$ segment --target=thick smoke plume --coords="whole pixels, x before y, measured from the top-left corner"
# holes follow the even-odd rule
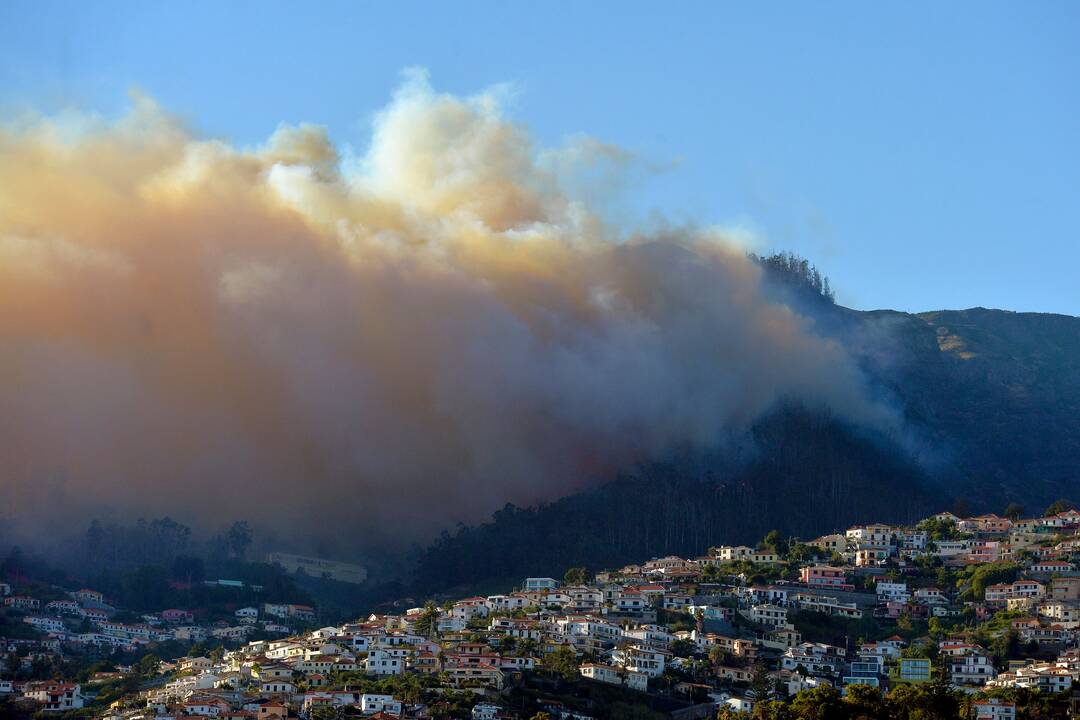
[[[856,422],[882,422],[883,412],[863,397],[859,375],[842,349],[808,333],[807,321],[764,296],[759,269],[720,230],[683,228],[635,236],[570,194],[575,168],[622,161],[620,151],[586,140],[549,152],[534,147],[525,130],[502,117],[497,92],[464,99],[434,93],[422,75],[414,75],[377,117],[367,154],[344,160],[319,126],[281,127],[263,146],[246,149],[199,137],[144,97],[117,123],[68,116],[6,125],[0,135],[0,514],[41,530],[57,519],[82,529],[88,517],[166,514],[203,527],[245,516],[256,525],[310,534],[421,539],[458,520],[476,520],[507,501],[528,502],[566,493],[597,477],[673,447],[715,444],[728,430],[742,428],[787,396],[829,406]]]

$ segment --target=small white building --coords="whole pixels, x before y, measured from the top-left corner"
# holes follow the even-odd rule
[[[236,618],[242,621],[247,620],[257,620],[259,615],[258,607],[244,607],[236,610],[234,614]]]
[[[296,687],[290,682],[283,679],[271,679],[261,683],[260,688],[260,692],[268,694],[280,694],[291,695],[296,693]]]
[[[788,626],[787,615],[787,609],[776,605],[768,604],[756,605],[751,608],[749,615],[751,620],[756,623],[770,627],[779,628],[783,628]]]
[[[472,708],[471,715],[472,720],[497,720],[502,710],[501,707],[492,703],[482,702],[476,705]]]
[[[744,696],[736,696],[729,696],[723,703],[726,707],[730,708],[736,712],[749,713],[753,711],[754,701]]]
[[[634,671],[607,665],[592,663],[587,663],[579,666],[579,671],[582,676],[596,681],[617,685],[624,685],[632,690],[647,691],[648,676],[644,673]]]
[[[531,577],[524,580],[524,592],[553,590],[559,587],[559,582],[553,578],[543,577]]]
[[[971,706],[974,720],[1015,720],[1016,716],[1016,703],[996,698],[974,701]]]
[[[380,712],[384,712],[393,715],[401,715],[403,707],[402,701],[396,700],[392,695],[380,694],[363,694],[360,698],[360,703],[361,711],[365,714],[372,714]]]

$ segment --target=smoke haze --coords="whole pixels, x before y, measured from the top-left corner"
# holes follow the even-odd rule
[[[343,157],[319,126],[282,127],[260,148],[240,148],[196,134],[144,97],[118,122],[73,116],[19,121],[0,128],[0,514],[35,531],[69,523],[81,529],[92,515],[169,515],[202,528],[243,517],[286,534],[348,534],[381,539],[420,540],[459,520],[477,520],[505,503],[552,499],[615,470],[675,447],[712,445],[788,397],[830,407],[856,423],[887,424],[890,414],[865,398],[862,379],[843,349],[810,333],[808,321],[766,296],[758,268],[723,230],[690,228],[634,233],[583,199],[576,177],[626,161],[620,150],[584,138],[552,151],[535,147],[524,129],[503,118],[498,90],[463,99],[434,92],[421,73],[413,73],[375,120],[370,147],[361,158]]]

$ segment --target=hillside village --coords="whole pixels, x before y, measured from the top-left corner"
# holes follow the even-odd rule
[[[1077,716],[1080,673],[1080,575],[1073,560],[1080,556],[1080,512],[1060,506],[1037,518],[990,515],[962,518],[944,511],[909,527],[868,524],[803,542],[771,533],[756,546],[714,546],[698,558],[664,557],[598,573],[570,567],[563,578],[528,577],[504,594],[437,600],[400,612],[377,612],[352,622],[322,627],[317,607],[268,601],[228,608],[231,618],[171,606],[135,618],[93,588],[31,592],[17,582],[0,584],[4,609],[0,714],[154,719],[284,720],[288,718],[535,718],[804,718],[801,708],[836,708],[813,717],[907,717],[923,704],[933,704],[946,717],[993,719]],[[216,579],[206,584],[256,597],[262,588]]]

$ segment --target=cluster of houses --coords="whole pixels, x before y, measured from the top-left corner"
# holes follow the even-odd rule
[[[77,683],[68,683],[57,681],[15,682],[10,680],[0,680],[0,698],[7,696],[22,697],[37,704],[40,710],[48,712],[62,712],[84,708],[84,699],[81,692],[81,686]]]
[[[296,623],[307,623],[317,618],[315,609],[306,605],[265,603],[258,607],[243,607],[234,612],[234,622],[218,621],[196,625],[194,613],[185,609],[167,608],[158,613],[142,615],[137,622],[124,623],[112,620],[119,610],[106,602],[103,593],[89,588],[66,593],[67,597],[46,602],[27,595],[11,594],[8,584],[0,584],[4,607],[20,611],[24,622],[42,633],[41,640],[19,640],[0,638],[0,642],[11,645],[8,651],[16,651],[27,645],[45,651],[59,652],[65,647],[76,649],[89,646],[113,648],[125,651],[133,651],[150,644],[174,639],[198,643],[213,638],[240,642],[257,630],[275,634],[288,635]]]
[[[552,669],[551,657],[568,658],[578,677],[640,693],[683,697],[677,717],[713,717],[721,706],[742,712],[752,709],[763,686],[782,697],[829,684],[842,690],[854,685],[889,686],[942,679],[971,692],[997,687],[1029,688],[1046,692],[1070,691],[1080,679],[1080,578],[1071,559],[1080,553],[1080,513],[1072,511],[1045,518],[1014,521],[994,515],[962,518],[944,512],[911,528],[877,524],[855,527],[800,544],[800,561],[771,548],[724,545],[696,558],[666,557],[595,574],[588,582],[565,583],[550,577],[529,577],[511,593],[466,598],[392,615],[374,614],[358,621],[268,640],[248,640],[244,628],[288,629],[284,622],[313,619],[313,608],[272,604],[236,610],[236,625],[208,629],[192,625],[190,614],[172,608],[136,627],[97,619],[97,635],[138,645],[166,637],[223,638],[236,648],[216,658],[190,657],[161,665],[166,681],[109,711],[118,718],[306,718],[319,706],[342,707],[375,718],[432,718],[431,699],[360,691],[342,678],[428,675],[440,691],[470,689],[475,695],[474,719],[520,717],[500,703],[504,691],[538,668]],[[882,630],[872,642],[849,638],[835,645],[802,636],[798,619],[808,613],[838,621],[867,620]],[[1015,580],[988,585],[980,598],[939,580],[941,569],[957,569],[1010,560]],[[31,598],[6,597],[34,623],[103,607],[104,599],[81,591],[40,615]],[[1012,633],[1027,657],[1000,658],[975,641],[969,627],[996,619],[995,633]],[[1011,720],[1017,707],[995,698],[974,700],[975,717]],[[938,618],[940,627],[962,626],[966,631],[912,637],[912,622]],[[56,683],[42,691],[48,704],[62,691],[66,702],[79,703],[79,689]],[[586,719],[589,714],[551,703],[545,708],[552,717]],[[51,635],[65,630],[41,625]]]

